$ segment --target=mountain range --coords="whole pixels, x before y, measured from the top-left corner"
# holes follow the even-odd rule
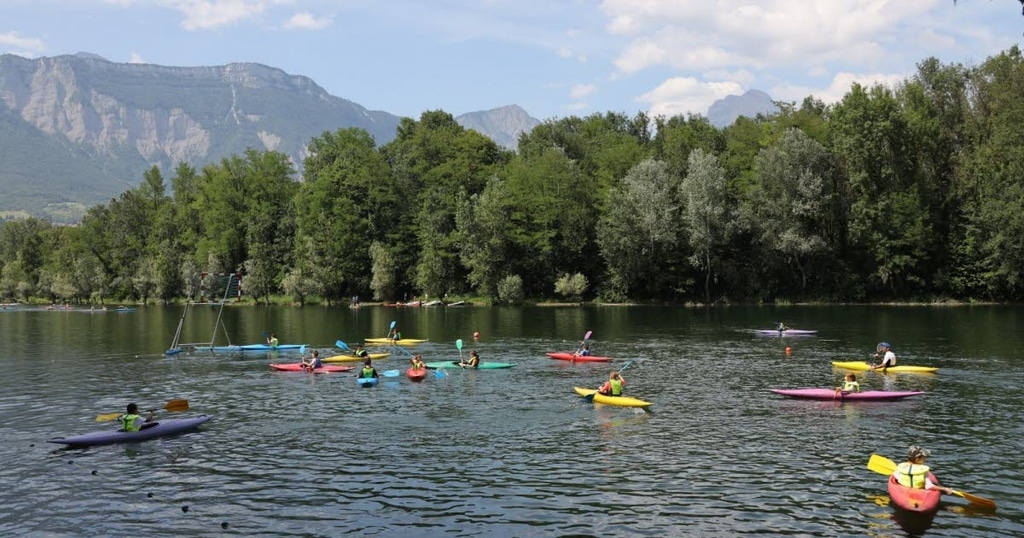
[[[290,75],[279,69],[255,63],[237,63],[213,67],[179,67],[111,62],[91,53],[29,59],[14,55],[0,56],[0,218],[32,214],[60,222],[76,222],[90,205],[105,202],[140,183],[144,172],[155,165],[168,177],[179,162],[186,162],[198,168],[244,152],[248,148],[279,151],[288,155],[299,172],[310,140],[328,131],[356,127],[366,130],[380,146],[394,139],[400,117],[387,112],[369,110],[353,102],[330,94],[307,77]],[[516,105],[456,116],[456,121],[483,134],[508,147],[514,147],[518,136],[541,123]]]
[[[330,94],[308,77],[290,75],[279,69],[255,63],[234,63],[222,66],[181,67],[111,62],[92,53],[30,59],[10,54],[0,55],[0,219],[35,215],[57,222],[77,222],[89,206],[106,202],[140,183],[145,171],[156,165],[168,178],[180,161],[198,168],[253,148],[278,151],[287,155],[300,173],[310,139],[324,133],[350,127],[365,129],[380,146],[394,139],[400,118],[385,111],[369,110],[354,102]],[[485,111],[471,112],[454,117],[461,126],[478,131],[506,148],[515,149],[520,134],[530,132],[540,121],[515,104]],[[708,119],[719,128],[729,125],[740,115],[752,116],[777,110],[769,95],[753,89],[741,96],[728,96],[709,107]]]

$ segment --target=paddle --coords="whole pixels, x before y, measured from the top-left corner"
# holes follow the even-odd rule
[[[175,399],[168,402],[163,408],[164,409],[170,412],[185,411],[189,409],[189,404],[187,400],[183,399]],[[126,413],[120,412],[119,413],[101,414],[96,417],[96,421],[99,422],[114,421]],[[152,408],[147,411],[154,411]]]
[[[593,332],[589,330],[585,334],[583,340],[576,350],[573,354],[574,359],[580,353],[583,347],[590,338]]]
[[[436,369],[434,372],[436,378],[443,378],[449,376],[446,372],[443,367]]]
[[[343,350],[349,351],[351,350],[347,344],[339,339],[340,340],[336,340],[335,345],[339,348]]]
[[[462,356],[463,343],[462,339],[457,339],[455,343],[456,346],[459,351],[460,357],[460,363],[462,362],[463,354]]]
[[[593,402],[594,398],[598,391],[594,391],[593,393],[588,394],[583,397],[585,401],[589,402]],[[617,371],[620,373],[630,366],[635,360],[630,360],[622,367]]]
[[[399,370],[388,370],[383,372],[379,375],[381,375],[385,377],[398,377],[400,374]]]
[[[867,466],[868,469],[880,474],[887,475],[891,475],[897,469],[897,464],[891,460],[877,454],[872,454],[869,459]],[[989,499],[977,496],[964,492],[951,489],[952,493],[965,499],[970,503],[994,510],[996,506],[995,502]]]
[[[397,324],[397,320],[393,320],[390,324],[388,333],[386,337],[388,339],[394,340],[393,336],[393,332]]]

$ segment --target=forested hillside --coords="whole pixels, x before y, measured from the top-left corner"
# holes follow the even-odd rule
[[[924,60],[915,75],[896,88],[854,86],[841,102],[829,106],[812,98],[782,108],[779,113],[717,129],[701,116],[662,118],[617,113],[550,120],[521,136],[515,154],[435,111],[401,122],[394,140],[378,148],[365,130],[340,130],[312,139],[299,184],[285,154],[253,150],[199,170],[181,164],[169,179],[153,168],[136,187],[107,204],[92,207],[79,227],[57,227],[36,219],[9,222],[0,229],[0,297],[74,301],[175,299],[186,294],[187,277],[199,271],[243,271],[246,293],[257,298],[286,293],[299,301],[339,302],[354,294],[390,301],[411,293],[430,298],[471,293],[506,302],[561,296],[584,299],[714,303],[720,301],[1020,300],[1024,265],[1024,61],[1016,47],[973,68]]]

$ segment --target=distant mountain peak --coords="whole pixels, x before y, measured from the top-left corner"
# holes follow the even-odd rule
[[[770,95],[760,90],[752,89],[741,95],[730,95],[715,101],[708,109],[708,120],[717,127],[722,128],[729,126],[742,116],[753,118],[760,114],[769,114],[777,112],[778,108],[774,103]]]
[[[488,110],[463,114],[455,118],[457,123],[468,129],[474,130],[492,139],[500,145],[510,149],[515,149],[518,144],[519,134],[529,132],[542,122],[538,119],[531,117],[524,109],[517,105],[508,105]]]

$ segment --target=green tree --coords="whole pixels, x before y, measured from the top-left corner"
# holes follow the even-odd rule
[[[711,304],[711,287],[712,279],[721,257],[719,253],[732,237],[734,224],[725,172],[714,155],[696,148],[691,153],[688,164],[688,173],[680,186],[679,193],[682,211],[683,228],[692,249],[691,262],[694,266],[704,272],[704,295],[706,304]]]

